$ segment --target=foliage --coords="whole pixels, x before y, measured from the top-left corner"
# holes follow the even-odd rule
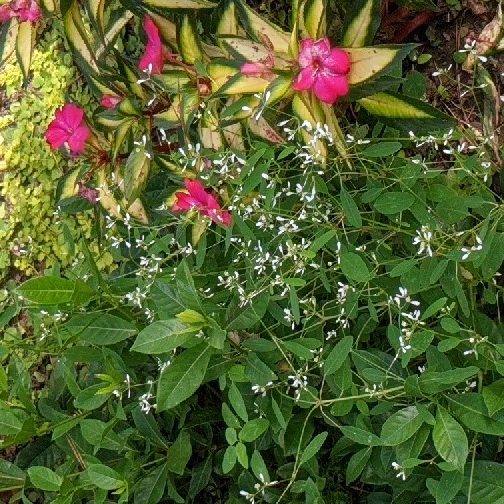
[[[92,92],[109,96],[100,109],[85,111],[91,133],[83,156],[75,158],[57,190],[62,213],[93,209],[96,236],[114,261],[114,272],[104,271],[86,247],[70,268],[53,267],[3,294],[0,328],[23,309],[33,324],[22,340],[11,333],[0,344],[0,432],[5,450],[14,450],[12,461],[0,460],[0,490],[13,492],[12,500],[64,503],[103,502],[369,502],[472,502],[491,504],[504,499],[501,437],[504,433],[502,386],[504,378],[500,275],[504,254],[501,201],[489,185],[494,175],[490,137],[478,142],[461,128],[424,135],[412,119],[403,135],[404,124],[386,110],[410,111],[413,117],[432,118],[429,128],[446,124],[446,118],[421,101],[426,81],[416,72],[398,76],[383,71],[386,87],[370,87],[349,98],[375,114],[345,115],[345,106],[323,106],[309,93],[292,92],[293,67],[248,92],[233,49],[256,45],[263,30],[279,33],[239,1],[212,3],[201,0],[155,2],[127,3],[142,17],[146,8],[166,42],[173,43],[184,59],[172,58],[159,75],[141,73],[134,65],[141,55],[125,52],[132,12],[102,10],[103,2],[60,2],[67,36]],[[322,29],[326,2],[294,2],[292,52],[304,30]],[[358,40],[357,26],[376,26],[374,2],[363,2],[345,19],[344,41]],[[203,22],[209,13],[227,27],[240,43],[218,46]],[[210,69],[215,60],[212,50],[227,51],[224,65],[234,69],[215,91]],[[265,98],[269,86],[285,77],[289,83],[278,103]],[[398,65],[407,50],[393,48]],[[158,45],[152,27],[146,44]],[[261,123],[275,133],[267,141]],[[225,16],[233,6],[241,17]],[[238,83],[233,93],[221,91]]]

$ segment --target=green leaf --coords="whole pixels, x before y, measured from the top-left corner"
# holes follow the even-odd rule
[[[340,193],[341,206],[342,205],[345,217],[349,225],[359,228],[363,227],[362,226],[362,219],[360,214],[359,209],[351,195],[342,184],[341,188]]]
[[[177,293],[184,305],[184,309],[192,309],[204,315],[205,312],[200,300],[199,295],[195,287],[195,286],[191,271],[187,263],[184,259],[177,267],[175,276],[176,280]]]
[[[240,464],[244,469],[248,469],[248,458],[247,454],[246,447],[242,442],[238,442],[236,446],[236,453],[237,459]]]
[[[250,352],[248,355],[246,367],[245,372],[246,377],[250,380],[250,383],[259,385],[264,386],[277,378],[271,369],[258,357],[256,353]]]
[[[166,485],[167,475],[168,473],[167,464],[163,464],[152,471],[140,480],[134,492],[134,504],[157,504],[162,501],[162,499]]]
[[[448,300],[448,298],[439,298],[426,308],[424,312],[422,314],[422,318],[419,320],[426,320],[434,315],[440,310],[441,310]]]
[[[366,262],[357,254],[352,252],[348,252],[341,255],[341,260],[340,264],[341,270],[348,280],[353,280],[359,282],[368,282],[372,278],[373,274],[369,271]]]
[[[18,63],[22,71],[25,81],[28,79],[30,67],[35,40],[35,35],[36,31],[31,22],[20,22],[16,42],[16,55]]]
[[[152,9],[161,13],[162,14],[169,14],[171,9],[182,9],[195,10],[211,8],[215,8],[215,3],[204,0],[144,0],[144,4],[146,8]]]
[[[165,319],[172,318],[186,309],[186,307],[179,295],[177,287],[172,284],[168,284],[160,280],[156,280],[151,288],[152,299],[159,313],[160,319]]]
[[[9,411],[1,409],[0,412],[0,435],[4,436],[15,435],[21,430],[22,426],[22,422],[18,419],[16,415]]]
[[[34,303],[50,305],[71,302],[74,291],[74,282],[66,279],[49,276],[43,276],[28,280],[21,285],[17,290],[18,294],[27,300]]]
[[[102,394],[99,392],[106,386],[102,383],[98,383],[87,388],[83,390],[78,394],[74,400],[74,406],[79,409],[86,410],[93,410],[98,408],[105,403],[110,396],[110,393]]]
[[[269,302],[270,296],[268,292],[264,292],[256,297],[249,303],[242,307],[239,306],[239,301],[236,297],[231,301],[226,312],[226,318],[225,329],[228,331],[250,329],[258,322],[262,319],[266,312]]]
[[[136,143],[136,146],[129,155],[124,167],[124,194],[128,203],[131,204],[139,197],[147,182],[150,168],[151,155],[148,151],[148,146],[141,141]]]
[[[471,393],[465,394],[451,394],[446,396],[449,402],[450,409],[454,416],[464,424],[468,429],[485,434],[500,436],[504,436],[504,421],[494,419],[489,416],[487,410],[482,394]]]
[[[373,204],[376,210],[381,213],[386,215],[390,215],[405,211],[412,206],[415,200],[415,196],[411,193],[390,191],[383,193],[377,198]]]
[[[185,323],[175,318],[176,319],[163,320],[157,321],[144,328],[138,335],[131,349],[133,351],[146,354],[159,354],[169,352],[186,343],[194,334],[200,330],[200,327]]]
[[[304,451],[300,459],[299,464],[300,466],[307,462],[314,456],[319,452],[328,435],[328,432],[322,432],[314,437],[307,446]]]
[[[323,371],[324,376],[326,376],[335,373],[342,365],[349,354],[352,348],[354,340],[352,336],[345,336],[336,344],[324,362]]]
[[[396,93],[390,91],[378,93],[368,97],[360,99],[359,102],[368,112],[378,117],[381,122],[392,127],[408,133],[412,130],[415,135],[429,134],[433,130],[439,129],[444,130],[455,126],[455,122],[453,118],[441,112],[425,102]]]
[[[245,403],[242,396],[235,383],[231,383],[228,392],[228,396],[229,400],[235,411],[238,415],[244,422],[248,422],[248,415]]]
[[[308,37],[310,37],[316,40],[324,36],[326,32],[326,4],[325,0],[309,0],[301,4],[303,11],[302,16],[298,16],[298,19],[303,21],[304,29],[302,29],[302,34]]]
[[[100,345],[111,345],[133,336],[137,333],[136,327],[130,322],[116,316],[101,312],[93,312],[76,315],[61,326],[73,336],[77,335],[79,340],[88,343]]]
[[[341,426],[340,429],[343,434],[349,439],[356,443],[368,446],[380,446],[383,444],[380,438],[374,434],[366,430],[353,426]]]
[[[251,457],[250,464],[253,473],[258,480],[264,479],[267,483],[271,481],[269,475],[268,469],[262,457],[260,452],[255,449]]]
[[[243,442],[251,442],[256,440],[260,436],[268,429],[269,425],[269,421],[265,418],[257,418],[249,421],[245,424],[239,434],[239,439]]]
[[[459,471],[463,472],[466,461],[469,451],[467,437],[463,429],[457,421],[450,415],[446,409],[439,405],[437,406],[436,421],[432,431],[432,438],[436,449],[440,456]]]
[[[90,464],[87,469],[87,474],[90,481],[99,488],[106,490],[114,490],[124,485],[124,480],[120,474],[108,466],[100,464]]]
[[[203,461],[197,465],[192,470],[192,474],[189,486],[188,497],[194,500],[195,496],[206,488],[210,480],[212,474],[213,464],[213,458],[211,454]]]
[[[194,394],[201,384],[203,380],[213,349],[205,343],[202,343],[185,351],[175,357],[174,362],[163,370],[159,380],[157,395],[157,407],[158,411],[162,411],[173,408]]]
[[[328,231],[321,235],[316,238],[315,239],[312,243],[309,249],[309,251],[316,253],[333,238],[337,236],[337,232],[333,229],[333,230]]]
[[[177,27],[177,44],[179,52],[184,62],[192,65],[197,61],[203,61],[203,52],[198,32],[197,20],[193,13],[184,13],[179,16]]]
[[[466,368],[459,368],[447,371],[441,372],[427,371],[422,374],[419,379],[419,385],[423,393],[432,394],[437,393],[450,388],[472,377],[478,373],[478,368],[475,366],[470,366]]]
[[[367,464],[371,456],[372,452],[372,447],[366,447],[355,453],[352,456],[348,462],[346,470],[346,484],[348,485],[352,482],[356,480],[362,472]]]
[[[416,406],[409,406],[398,411],[388,418],[383,425],[380,437],[385,446],[395,446],[402,443],[412,437],[418,430],[424,421],[419,411]]]
[[[25,484],[26,476],[24,471],[20,469],[15,465],[5,460],[0,459],[0,488],[4,489],[9,489],[22,488]]]
[[[42,466],[32,466],[27,469],[28,475],[32,484],[34,487],[44,491],[55,492],[59,490],[61,485],[63,481],[63,478],[50,469]]]
[[[491,417],[498,411],[504,409],[504,378],[493,382],[487,386],[483,387],[482,393],[485,404],[488,410],[489,417]]]
[[[233,469],[236,464],[237,459],[236,446],[228,446],[224,454],[222,465],[222,470],[224,474],[228,473]]]
[[[431,478],[427,478],[426,483],[427,487],[431,493],[436,499],[436,504],[449,504],[458,493],[463,484],[464,478],[463,474],[456,471],[452,471],[450,472],[444,472],[439,480],[435,480]]]
[[[455,334],[460,333],[462,329],[456,320],[453,319],[448,317],[444,317],[440,320],[440,324],[443,329],[450,334]]]
[[[472,471],[468,471],[464,480],[464,484],[462,490],[467,496],[470,493],[472,503],[485,504],[504,504],[504,466],[500,463],[476,459],[473,463]]]
[[[187,430],[182,430],[175,441],[167,451],[166,456],[167,461],[166,466],[169,471],[179,475],[183,474],[192,454],[191,436]]]
[[[348,16],[344,18],[343,36],[341,42],[341,47],[362,47],[370,45],[380,24],[380,0],[358,0],[352,3],[352,7]]]
[[[162,435],[158,424],[152,414],[141,411],[140,407],[136,407],[132,412],[132,417],[135,425],[139,432],[155,443],[157,445],[166,449],[170,448],[166,440]]]
[[[379,142],[371,145],[362,150],[360,154],[366,157],[371,158],[387,157],[394,154],[402,149],[402,144],[399,142],[383,141]]]

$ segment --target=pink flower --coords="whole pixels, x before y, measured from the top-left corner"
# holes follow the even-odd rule
[[[84,110],[73,104],[65,104],[62,108],[56,111],[54,120],[49,125],[44,136],[52,149],[57,149],[67,143],[72,152],[82,152],[85,147],[85,143],[90,133],[89,129],[86,125],[84,119]]]
[[[259,77],[267,79],[272,79],[270,78],[275,76],[271,70],[274,66],[274,58],[272,54],[268,54],[266,58],[258,62],[254,63],[247,62],[243,64],[240,68],[240,72],[244,75],[248,77]]]
[[[151,74],[160,74],[163,69],[166,52],[166,50],[162,44],[158,29],[151,18],[147,14],[144,18],[143,26],[147,36],[147,42],[144,53],[138,65],[139,69],[150,73]]]
[[[189,211],[193,208],[197,208],[200,214],[209,218],[216,223],[228,227],[231,223],[231,216],[228,211],[222,210],[215,196],[210,192],[205,189],[201,182],[195,180],[185,179],[184,184],[187,192],[180,191],[175,193],[176,200],[172,207],[173,212]]]
[[[338,98],[347,95],[349,90],[348,81],[346,76],[350,69],[350,59],[348,54],[343,49],[337,48],[331,48],[329,39],[326,37],[315,41],[310,38],[301,41],[301,50],[297,60],[302,70],[297,76],[293,84],[293,88],[297,91],[303,91],[312,89],[319,100],[326,103],[331,104],[335,103]]]
[[[18,18],[19,22],[29,21],[33,24],[36,24],[42,15],[40,8],[35,0],[11,0],[10,3],[0,6],[0,21],[4,22],[14,18]]]
[[[108,109],[113,109],[122,101],[121,97],[114,95],[106,94],[100,99],[100,104],[104,107]]]

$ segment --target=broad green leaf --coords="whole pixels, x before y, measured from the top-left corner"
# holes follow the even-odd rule
[[[504,504],[504,466],[500,463],[489,461],[476,459],[472,465],[472,470],[468,469],[465,475],[464,482],[462,490],[467,496],[470,491],[471,498],[471,502],[475,504]]]
[[[161,320],[154,322],[146,327],[139,333],[131,350],[137,352],[147,354],[158,354],[172,351],[187,342],[194,334],[200,330],[200,327],[185,323],[177,319],[171,319],[167,320]]]
[[[246,377],[250,380],[250,383],[259,385],[263,386],[272,381],[276,379],[276,376],[272,370],[258,357],[256,353],[250,352],[248,355],[246,367],[245,372]]]
[[[343,209],[345,215],[345,219],[349,225],[359,228],[363,227],[362,226],[362,218],[359,209],[351,195],[342,184],[340,192],[340,198]]]
[[[33,278],[26,281],[17,289],[18,294],[28,301],[39,304],[44,304],[49,305],[67,303],[71,301],[74,292],[75,284],[73,281],[61,278],[49,276],[44,276]]]
[[[0,459],[0,488],[9,488],[13,489],[17,488],[21,488],[25,485],[26,475],[24,471],[20,469],[15,465],[5,460]]]
[[[152,471],[140,480],[134,492],[134,504],[157,504],[162,501],[163,494],[165,489],[168,471],[167,464],[163,464]]]
[[[114,490],[124,485],[124,480],[120,474],[108,466],[101,464],[90,464],[87,469],[87,474],[90,481],[99,488],[106,490]]]
[[[194,500],[194,497],[206,488],[210,480],[212,474],[213,464],[213,456],[211,455],[206,458],[194,468],[192,470],[192,474],[189,486],[188,497]]]
[[[489,416],[491,417],[498,411],[504,409],[504,379],[500,379],[491,383],[483,388],[482,393],[485,404],[487,407]]]
[[[322,432],[314,437],[306,447],[302,454],[300,458],[299,464],[300,466],[307,462],[314,456],[319,452],[326,439],[328,435],[328,432]]]
[[[381,4],[379,0],[358,0],[352,3],[352,8],[344,21],[343,34],[341,45],[343,47],[363,47],[371,44],[375,34],[380,24],[380,6]]]
[[[104,394],[99,392],[107,385],[100,383],[91,386],[81,391],[76,397],[74,401],[74,405],[76,408],[89,411],[89,410],[93,410],[98,408],[106,402],[109,397],[110,397],[111,393]]]
[[[470,366],[466,368],[459,368],[447,371],[441,372],[427,371],[420,376],[419,381],[419,386],[424,393],[431,394],[437,393],[450,388],[472,377],[478,373],[478,368],[475,366]]]
[[[349,354],[352,348],[354,340],[352,336],[345,336],[336,344],[327,357],[324,362],[323,371],[324,376],[326,376],[335,373],[342,365]]]
[[[490,417],[482,395],[477,393],[468,393],[466,394],[450,394],[446,396],[448,400],[448,404],[453,415],[465,425],[468,429],[485,434],[500,436],[504,436],[504,421],[501,419],[497,420]]]
[[[151,287],[151,291],[152,299],[159,313],[160,319],[169,319],[184,311],[186,307],[179,295],[178,290],[174,284],[166,283],[164,281],[156,280]]]
[[[398,151],[402,149],[402,144],[399,142],[381,141],[371,145],[362,150],[360,154],[363,156],[370,158],[374,158],[387,157],[398,152]]]
[[[379,446],[383,445],[383,444],[379,437],[372,433],[367,430],[362,429],[354,426],[343,426],[339,428],[344,435],[344,436],[356,443],[368,446]]]
[[[237,459],[240,464],[244,469],[248,469],[248,457],[246,447],[242,442],[238,442],[235,446],[236,446],[236,453]]]
[[[380,194],[373,204],[376,210],[382,214],[389,215],[395,214],[406,210],[411,207],[415,200],[415,196],[411,193],[390,191]]]
[[[18,419],[16,415],[9,411],[1,409],[0,412],[0,435],[4,436],[15,435],[21,430],[22,426],[22,422]]]
[[[175,441],[167,451],[166,456],[167,460],[166,465],[169,471],[179,475],[183,474],[192,454],[191,437],[188,430],[182,430]]]
[[[431,317],[437,313],[443,308],[446,303],[447,299],[446,297],[442,297],[437,300],[427,307],[423,312],[421,317],[421,321],[426,320],[430,317]]]
[[[135,142],[136,146],[131,152],[126,161],[124,168],[124,192],[128,205],[132,203],[139,197],[147,182],[150,168],[151,155],[148,151],[150,147],[147,143],[145,139]]]
[[[437,406],[436,421],[432,431],[432,438],[436,449],[440,456],[459,471],[463,472],[469,451],[467,437],[463,429],[457,421],[450,415],[446,409],[439,405]]]
[[[257,479],[261,480],[263,477],[265,482],[270,482],[269,472],[261,454],[258,450],[254,450],[254,451],[251,457],[250,464],[252,471]]]
[[[243,442],[251,442],[256,440],[260,436],[268,429],[269,425],[269,421],[265,418],[257,418],[249,421],[244,425],[242,429],[239,433],[239,439]]]
[[[36,31],[30,22],[25,21],[20,23],[16,42],[16,55],[18,63],[22,71],[25,81],[28,79],[30,67],[35,40],[35,33]]]
[[[205,311],[201,303],[200,298],[195,286],[191,271],[186,261],[184,260],[179,263],[176,272],[175,277],[178,294],[186,309],[192,309],[204,315]]]
[[[203,52],[198,32],[197,21],[195,15],[184,13],[180,15],[177,27],[177,43],[180,55],[185,63],[193,65],[197,61],[203,61]]]
[[[156,444],[166,449],[170,447],[169,446],[166,440],[162,435],[158,424],[152,414],[146,413],[141,410],[139,406],[132,410],[132,417],[138,431]]]
[[[270,296],[268,292],[263,292],[255,297],[248,303],[244,306],[240,306],[239,300],[235,298],[229,303],[226,315],[225,329],[228,331],[250,329],[258,323],[262,319],[266,312],[269,302]]]
[[[427,478],[426,483],[427,486],[432,495],[436,498],[436,504],[449,504],[458,493],[463,484],[464,478],[463,474],[456,471],[452,471],[450,472],[444,472],[439,480],[435,480],[431,478]]]
[[[453,319],[448,317],[443,317],[440,321],[441,327],[447,332],[451,334],[455,334],[460,333],[462,329],[461,327],[456,320]]]
[[[357,479],[364,469],[368,462],[371,456],[372,452],[372,447],[366,447],[355,453],[352,456],[348,462],[346,470],[346,484],[348,485]]]
[[[370,272],[366,263],[358,254],[352,252],[348,252],[341,255],[341,260],[340,264],[341,270],[348,280],[352,280],[358,282],[368,282],[373,276],[372,272]]]
[[[32,466],[27,469],[28,475],[32,484],[37,488],[44,491],[55,492],[59,490],[61,485],[63,481],[63,478],[50,469],[46,467],[40,466]]]
[[[428,134],[433,130],[440,129],[444,130],[454,126],[455,123],[453,118],[441,112],[427,103],[393,92],[382,92],[360,99],[359,102],[368,112],[378,117],[380,121],[392,127],[408,133],[411,131],[416,135]]]
[[[406,45],[388,45],[364,47],[357,48],[345,47],[345,51],[349,54],[351,63],[350,70],[348,77],[348,83],[352,86],[362,84],[370,79],[374,79],[387,72],[397,65],[399,65],[404,58],[415,46],[415,44],[408,44]]]
[[[396,412],[385,421],[380,436],[382,441],[385,446],[395,446],[402,443],[412,437],[418,430],[424,421],[416,406],[409,406]]]
[[[244,27],[246,32],[254,35],[257,40],[264,43],[265,38],[271,45],[276,53],[287,53],[289,48],[290,34],[285,32],[279,27],[260,16],[242,0],[234,0],[240,21]]]
[[[228,392],[228,396],[229,400],[235,411],[238,415],[244,422],[248,422],[248,415],[245,403],[242,396],[235,383],[231,383]]]
[[[236,446],[228,446],[224,454],[222,465],[222,470],[224,474],[228,473],[233,469],[236,464],[237,459]]]
[[[213,349],[205,343],[202,343],[187,350],[176,356],[172,364],[165,368],[162,373],[159,380],[157,395],[157,411],[163,411],[173,408],[194,394],[201,384],[203,380]]]
[[[77,336],[79,340],[88,343],[103,345],[110,345],[124,340],[135,335],[137,331],[136,327],[130,322],[116,316],[101,312],[90,312],[76,315],[62,325],[63,328],[73,336]]]
[[[313,241],[309,249],[309,251],[313,252],[317,252],[324,246],[333,238],[337,236],[337,232],[334,230],[330,230],[319,236]]]

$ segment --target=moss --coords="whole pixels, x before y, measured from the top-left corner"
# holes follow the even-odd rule
[[[44,133],[48,124],[54,116],[54,110],[67,101],[73,101],[92,108],[93,101],[73,65],[62,34],[62,26],[59,20],[53,18],[51,26],[41,37],[34,52],[31,67],[33,77],[25,90],[21,90],[23,78],[16,61],[7,63],[0,74],[0,86],[6,99],[0,117],[0,192],[2,196],[0,212],[0,278],[4,276],[8,268],[14,266],[28,276],[36,271],[37,262],[41,262],[48,266],[57,261],[63,266],[69,266],[76,257],[69,252],[73,249],[64,238],[63,226],[65,226],[77,248],[74,255],[79,256],[78,242],[83,238],[91,241],[92,229],[92,220],[89,215],[55,215],[55,189],[58,181],[69,168],[69,161],[59,153],[50,150],[44,139]],[[105,265],[110,261],[99,258]]]

